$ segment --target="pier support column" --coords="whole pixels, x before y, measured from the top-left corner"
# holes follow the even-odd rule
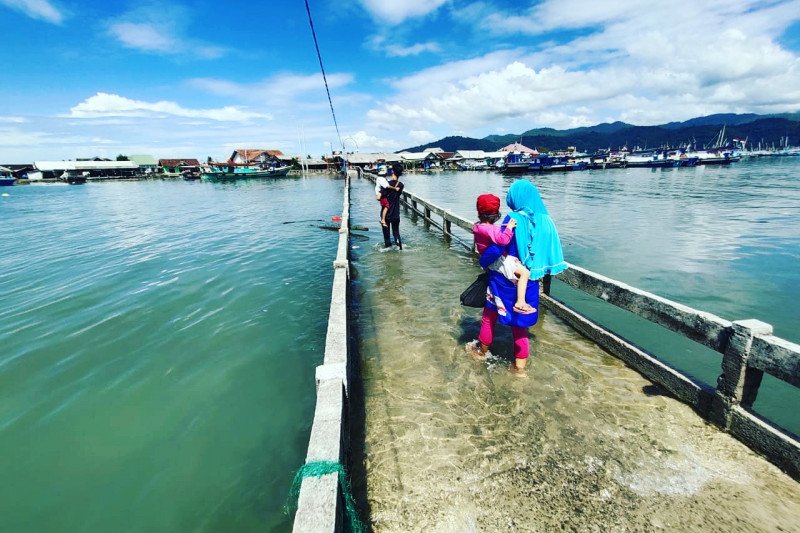
[[[722,364],[722,372],[717,381],[717,387],[715,396],[712,401],[711,412],[711,419],[726,430],[730,428],[732,407],[739,405],[749,409],[755,401],[763,374],[761,370],[748,367],[747,363],[754,335],[771,335],[773,331],[772,325],[757,320],[750,319],[732,322],[732,332],[723,355]]]

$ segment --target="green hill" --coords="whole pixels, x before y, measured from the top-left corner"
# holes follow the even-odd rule
[[[595,126],[560,130],[549,128],[531,129],[521,134],[491,135],[481,139],[465,137],[446,137],[437,141],[406,149],[413,152],[432,147],[439,147],[446,151],[467,150],[478,150],[493,151],[516,141],[530,147],[535,147],[541,151],[565,149],[573,145],[580,151],[593,152],[599,149],[618,148],[625,146],[629,148],[653,148],[669,146],[675,147],[694,142],[698,147],[709,146],[714,142],[723,126],[725,126],[725,136],[729,142],[734,138],[747,139],[753,146],[761,142],[764,146],[779,145],[784,137],[788,136],[791,145],[800,145],[800,112],[770,115],[740,114],[719,114],[656,126],[637,126],[619,122],[599,124]]]

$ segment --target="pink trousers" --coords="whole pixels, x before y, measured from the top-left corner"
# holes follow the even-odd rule
[[[484,307],[481,322],[481,327],[478,339],[481,343],[487,346],[491,346],[493,339],[493,328],[498,318],[498,314],[496,310]],[[511,327],[514,344],[514,354],[516,359],[527,359],[529,351],[528,329],[520,327]]]

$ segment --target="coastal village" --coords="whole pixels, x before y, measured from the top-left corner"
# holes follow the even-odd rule
[[[574,146],[558,152],[544,153],[519,143],[512,143],[493,152],[478,150],[459,150],[451,152],[434,147],[418,152],[377,153],[337,152],[319,158],[286,155],[279,149],[238,148],[225,162],[213,161],[210,157],[203,161],[193,158],[158,159],[147,154],[121,155],[114,160],[98,157],[83,159],[0,164],[0,185],[24,184],[34,182],[62,182],[78,184],[90,181],[157,178],[210,179],[235,179],[251,177],[281,177],[293,172],[335,173],[348,166],[378,171],[387,165],[399,163],[408,171],[493,170],[509,174],[543,171],[565,171],[633,167],[678,167],[733,163],[745,157],[800,155],[800,148],[785,148],[781,150],[747,150],[743,144],[700,150],[683,149],[631,150],[626,149],[600,151],[590,154],[579,152]]]

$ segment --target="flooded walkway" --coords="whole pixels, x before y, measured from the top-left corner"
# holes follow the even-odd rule
[[[796,531],[800,513],[800,485],[739,442],[706,423],[687,406],[662,394],[661,390],[543,310],[539,325],[531,329],[531,355],[527,380],[515,377],[506,370],[513,357],[510,331],[498,325],[493,358],[478,362],[465,353],[464,344],[478,335],[480,310],[462,308],[457,296],[478,272],[473,259],[457,244],[447,245],[438,232],[429,232],[421,222],[404,215],[401,225],[405,250],[383,252],[372,186],[364,180],[353,180],[352,223],[371,227],[366,239],[353,240],[354,282],[366,415],[365,457],[368,516],[374,531],[719,531]]]

